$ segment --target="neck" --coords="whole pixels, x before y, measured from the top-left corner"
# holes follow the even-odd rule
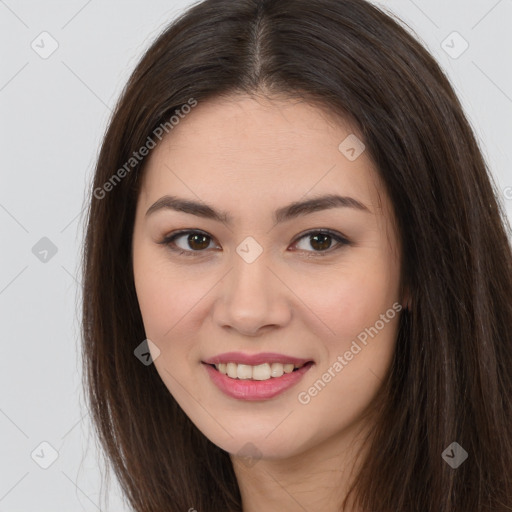
[[[269,512],[280,512],[284,510],[321,510],[325,512],[339,512],[341,504],[346,496],[365,454],[364,436],[367,430],[363,431],[354,426],[350,432],[346,431],[339,432],[317,445],[312,439],[312,446],[285,459],[273,459],[264,457],[249,464],[245,461],[232,455],[231,458],[241,494],[244,512],[258,512],[262,510]],[[347,512],[357,512],[349,500]],[[361,454],[357,457],[358,452],[362,447]]]

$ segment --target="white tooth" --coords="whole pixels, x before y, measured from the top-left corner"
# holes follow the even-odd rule
[[[289,373],[293,372],[294,368],[294,364],[290,363],[283,365],[284,374],[285,373]]]
[[[242,364],[238,364],[237,367],[237,377],[240,379],[251,379],[252,375],[253,367],[249,365]]]
[[[271,375],[273,378],[280,377],[284,374],[283,364],[279,363],[272,363],[271,368]]]
[[[226,367],[227,375],[232,378],[237,378],[237,364],[235,363],[227,363],[227,369]]]
[[[285,373],[289,373],[293,372],[294,368],[299,368],[300,366],[290,363],[286,364],[276,363],[265,363],[254,366],[231,362],[226,364],[225,363],[215,364],[215,366],[219,372],[229,376],[230,378],[248,380],[256,380],[261,381],[280,377]]]
[[[266,380],[271,378],[271,371],[270,366],[267,362],[263,364],[259,365],[253,367],[252,378],[255,380]]]

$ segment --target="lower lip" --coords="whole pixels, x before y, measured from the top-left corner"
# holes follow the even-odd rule
[[[212,380],[222,392],[233,398],[252,401],[269,399],[278,395],[298,383],[303,376],[311,367],[313,363],[309,362],[297,370],[290,373],[286,373],[279,377],[271,377],[270,379],[261,381],[246,379],[234,379],[227,376],[208,364],[202,362]]]

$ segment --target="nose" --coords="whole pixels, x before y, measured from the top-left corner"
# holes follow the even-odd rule
[[[271,268],[267,259],[262,256],[250,263],[235,254],[233,267],[222,280],[218,288],[219,298],[215,301],[213,317],[216,324],[224,329],[232,329],[243,335],[254,337],[258,336],[272,328],[276,329],[287,325],[291,318],[291,308],[290,291],[279,277],[276,271]]]

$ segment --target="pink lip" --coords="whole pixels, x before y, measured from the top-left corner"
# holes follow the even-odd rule
[[[263,400],[271,398],[294,386],[313,365],[312,361],[310,364],[306,364],[297,370],[283,375],[276,378],[272,377],[268,380],[260,381],[248,379],[234,379],[223,374],[209,364],[203,364],[214,384],[223,392],[227,395],[233,398],[251,401]],[[235,362],[231,358],[228,362]],[[272,358],[272,362],[279,362],[274,360]],[[293,362],[288,359],[287,362]],[[294,364],[303,364],[299,362]]]
[[[271,363],[275,362],[283,364],[292,363],[298,366],[304,364],[312,360],[298,358],[281,354],[268,352],[255,354],[245,354],[241,352],[229,352],[220,354],[205,360],[202,362],[209,364],[216,364],[233,362],[239,364],[245,364],[253,366],[265,363]]]

